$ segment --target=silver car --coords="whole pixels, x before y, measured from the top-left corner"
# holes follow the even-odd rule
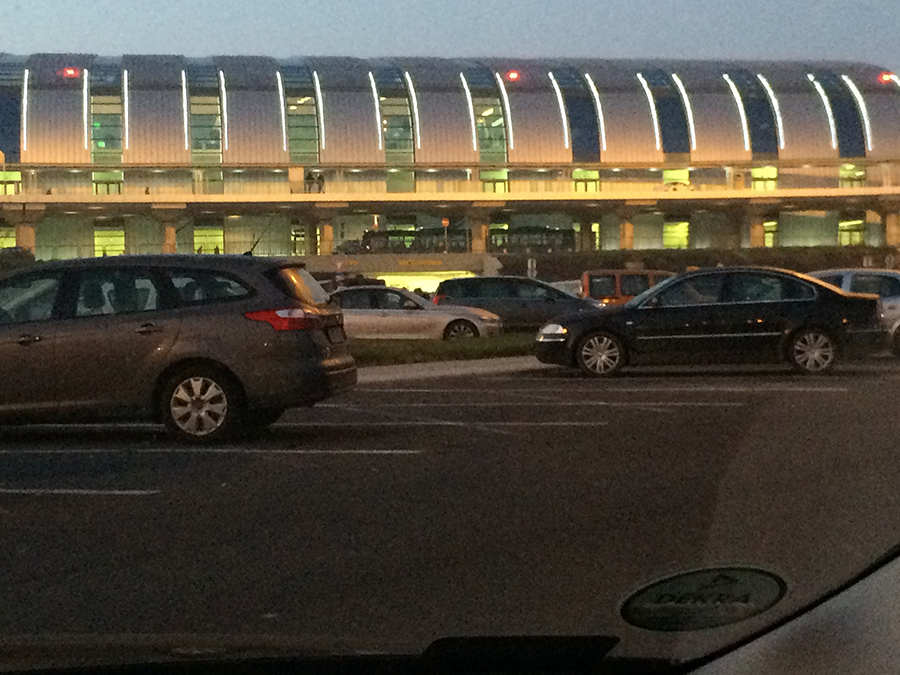
[[[331,297],[343,310],[345,330],[350,338],[376,339],[421,339],[450,340],[492,336],[501,332],[501,320],[497,315],[483,309],[457,306],[437,306],[415,294],[403,289],[380,286],[356,286],[337,290]]]
[[[848,268],[844,269],[833,269],[810,272],[809,275],[847,291],[876,294],[881,298],[882,321],[891,334],[891,344],[895,355],[900,356],[900,271],[887,269]]]

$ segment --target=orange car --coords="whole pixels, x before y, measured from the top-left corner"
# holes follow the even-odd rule
[[[582,296],[590,297],[610,305],[620,305],[643,292],[665,278],[674,276],[673,272],[658,270],[639,270],[610,269],[606,270],[585,271],[582,276]]]

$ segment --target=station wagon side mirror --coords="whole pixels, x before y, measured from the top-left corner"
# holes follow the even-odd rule
[[[658,308],[661,304],[658,296],[653,296],[644,302],[641,306],[642,309],[651,309]]]

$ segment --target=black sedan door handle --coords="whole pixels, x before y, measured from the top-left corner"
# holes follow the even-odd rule
[[[147,323],[134,330],[136,333],[144,335],[161,332],[164,330],[162,326],[157,326],[151,323]]]
[[[27,346],[34,343],[39,342],[43,339],[39,336],[27,335],[22,335],[17,341],[18,345]]]

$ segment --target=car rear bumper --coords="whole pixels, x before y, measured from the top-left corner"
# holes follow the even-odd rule
[[[876,326],[871,328],[848,329],[845,334],[843,347],[846,355],[853,357],[861,357],[887,349],[891,347],[891,337],[889,331],[883,326]]]

